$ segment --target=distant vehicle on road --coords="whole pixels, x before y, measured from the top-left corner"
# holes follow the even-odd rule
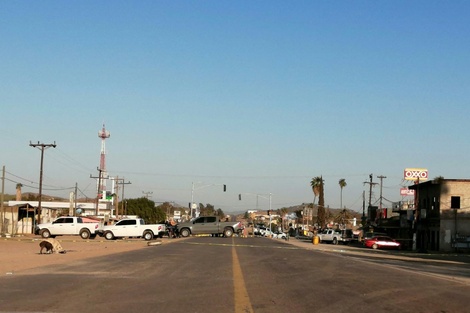
[[[372,238],[365,240],[365,246],[369,248],[375,249],[386,248],[391,248],[400,249],[401,245],[400,243],[393,239],[389,237],[385,236],[377,236]]]
[[[236,233],[242,228],[242,224],[239,222],[220,222],[219,217],[215,216],[202,216],[188,222],[180,223],[177,226],[179,233],[182,237],[187,237],[191,235],[207,234],[208,235],[216,235],[214,236],[222,235],[225,237],[232,237],[234,233]]]

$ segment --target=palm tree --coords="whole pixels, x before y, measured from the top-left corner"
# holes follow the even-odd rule
[[[341,190],[340,201],[340,209],[343,209],[342,200],[342,194],[343,188],[347,186],[347,184],[344,178],[341,178],[339,181],[339,185]]]
[[[288,229],[287,224],[286,226],[284,222],[288,220],[283,218],[288,214],[288,209],[286,208],[281,208],[280,210],[279,208],[279,213],[281,217],[281,221],[282,229],[283,231],[287,229]]]
[[[23,185],[21,183],[17,183],[16,186],[16,201],[21,201],[22,199],[22,194],[21,189]]]
[[[317,214],[317,220],[320,227],[322,228],[325,226],[326,216],[325,209],[324,190],[324,182],[322,178],[322,176],[320,176],[319,193],[318,209]]]
[[[310,184],[312,188],[313,194],[314,192],[314,197],[313,206],[315,205],[315,201],[317,196],[319,195],[320,191],[320,187],[322,180],[322,178],[318,176],[313,178],[312,179],[310,183]]]

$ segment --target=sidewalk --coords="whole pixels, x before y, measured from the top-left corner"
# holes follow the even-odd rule
[[[327,243],[321,243],[314,245],[311,241],[298,239],[290,237],[289,241],[282,241],[288,244],[312,250],[315,250],[328,253],[337,253],[347,255],[353,255],[368,256],[376,258],[389,258],[416,261],[420,261],[424,262],[429,261],[440,262],[463,263],[470,264],[470,254],[466,253],[447,253],[433,252],[421,253],[416,251],[400,250],[392,250],[378,249],[376,250],[363,247],[361,244],[357,243],[346,245],[341,244],[335,245]],[[272,239],[276,241],[280,239]]]

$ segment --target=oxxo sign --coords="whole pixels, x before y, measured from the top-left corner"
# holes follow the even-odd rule
[[[415,180],[413,181],[420,180],[427,180],[428,178],[428,170],[423,168],[406,168],[404,171],[404,179],[407,180]]]

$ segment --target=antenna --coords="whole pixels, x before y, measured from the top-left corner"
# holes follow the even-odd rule
[[[106,192],[106,181],[107,177],[106,168],[106,159],[105,140],[110,137],[110,132],[105,129],[104,123],[102,128],[98,133],[98,137],[101,138],[101,144],[100,165],[99,170],[101,175],[100,176],[98,183],[98,192],[102,191],[101,192],[105,200],[106,195],[105,190]]]

